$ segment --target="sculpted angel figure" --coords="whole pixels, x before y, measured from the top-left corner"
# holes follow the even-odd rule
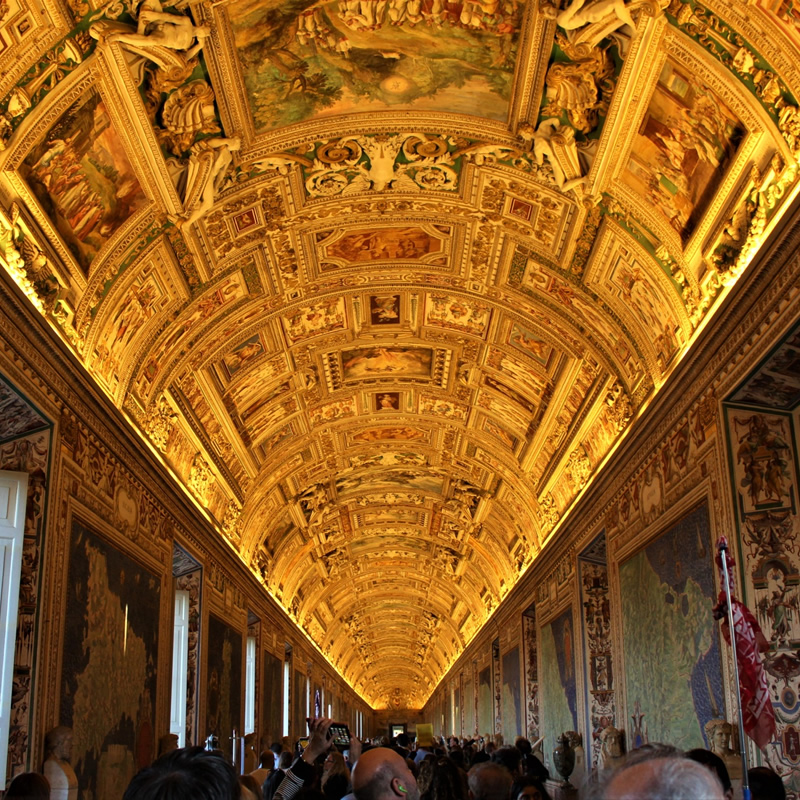
[[[624,0],[586,0],[573,0],[556,18],[557,24],[565,30],[570,31],[576,30],[586,27],[585,36],[579,37],[590,47],[594,47],[610,33],[624,26],[629,26],[635,32],[636,26],[629,9]]]
[[[565,160],[571,172],[580,172],[580,167],[574,134],[570,128],[561,125],[560,120],[556,118],[550,118],[542,121],[534,131],[529,124],[522,124],[518,132],[521,138],[532,143],[532,147],[535,161],[539,166],[543,165],[545,155],[550,164],[557,185],[562,192],[569,191],[586,182],[586,175],[568,179],[564,167]],[[561,156],[557,151],[554,144],[562,151]]]
[[[208,26],[195,26],[190,18],[186,16],[163,12],[158,3],[158,8],[146,7],[141,10],[138,20],[138,27],[136,32],[115,31],[108,34],[106,38],[107,42],[117,42],[134,47],[146,52],[148,48],[158,46],[182,52],[187,61],[195,57],[200,51],[211,32]]]
[[[241,143],[238,138],[216,137],[202,140],[193,146],[189,161],[186,188],[184,198],[184,211],[182,216],[172,220],[179,227],[190,225],[206,214],[213,204],[217,192],[228,168],[234,159],[232,153],[240,149]]]

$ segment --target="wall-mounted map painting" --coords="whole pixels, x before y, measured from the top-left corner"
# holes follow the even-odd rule
[[[634,717],[627,743],[630,749],[645,741],[668,741],[681,749],[705,747],[703,727],[712,717],[724,716],[721,661],[717,628],[712,616],[712,608],[716,601],[713,572],[713,557],[708,510],[704,504],[687,515],[657,539],[620,565],[620,595],[623,620],[624,666],[628,713]]]
[[[81,795],[99,800],[113,800],[139,769],[149,764],[155,754],[155,715],[160,597],[161,581],[79,522],[73,521],[70,539],[62,670],[60,723],[73,729],[72,763],[78,777]]]
[[[541,725],[540,732],[544,737],[543,750],[548,766],[553,767],[550,755],[557,744],[557,739],[564,731],[577,729],[576,642],[572,609],[568,608],[541,629],[539,649],[540,660],[539,691],[541,714]]]
[[[504,735],[506,741],[513,742],[516,736],[522,735],[522,711],[520,658],[519,647],[515,646],[504,654],[502,658],[502,711]]]
[[[494,729],[493,718],[493,702],[491,684],[491,667],[486,667],[479,672],[478,679],[478,723],[479,731],[481,735],[493,733]]]
[[[27,156],[20,167],[20,172],[81,268],[87,274],[92,260],[119,228],[148,202],[100,96],[95,90],[89,89],[58,120]]]
[[[675,230],[686,240],[693,232],[712,198],[745,133],[744,125],[720,98],[677,63],[668,58],[663,67],[655,91],[634,142],[628,163],[621,176],[622,182],[647,200],[652,207],[658,208]]]
[[[209,615],[206,679],[206,719],[205,730],[200,732],[204,739],[211,732],[219,737],[220,747],[229,759],[232,753],[231,735],[234,729],[242,731],[241,697],[242,687],[242,634],[213,615]]]
[[[321,116],[363,111],[400,110],[429,110],[467,114],[502,120],[507,116],[515,63],[522,4],[513,0],[503,3],[394,0],[329,0],[315,3],[305,0],[236,0],[227,8],[257,133]]]

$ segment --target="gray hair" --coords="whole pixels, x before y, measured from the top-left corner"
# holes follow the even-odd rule
[[[589,796],[590,800],[641,800],[644,796],[648,800],[725,800],[722,787],[715,774],[705,767],[684,757],[669,757],[657,756],[653,758],[635,758],[604,778],[592,791]]]
[[[501,764],[490,761],[477,763],[468,772],[468,786],[474,800],[507,800],[510,792],[513,780],[509,771]]]

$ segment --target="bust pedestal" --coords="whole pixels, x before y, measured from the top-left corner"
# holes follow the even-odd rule
[[[545,783],[545,787],[552,800],[578,800],[578,789],[570,783],[549,779]]]
[[[78,785],[77,778],[69,762],[51,756],[44,763],[44,775],[50,783],[50,800],[77,800],[78,794]]]

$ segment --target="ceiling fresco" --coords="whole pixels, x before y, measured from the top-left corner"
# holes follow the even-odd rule
[[[0,0],[0,262],[71,347],[113,403],[124,411],[270,593],[350,684],[374,707],[422,707],[438,681],[524,573],[630,424],[647,406],[798,192],[800,35],[792,3],[664,0],[524,2],[513,0],[208,0],[171,4],[163,0]]]

